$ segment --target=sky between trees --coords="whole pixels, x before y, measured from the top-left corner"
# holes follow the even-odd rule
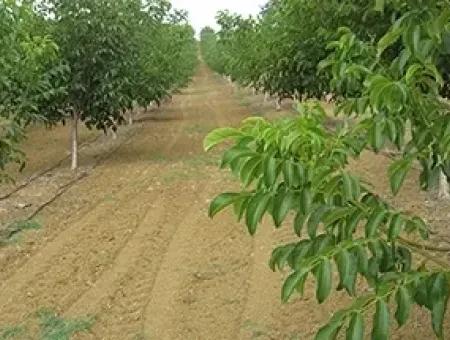
[[[216,27],[215,20],[216,13],[220,10],[228,9],[233,12],[239,13],[244,15],[255,14],[259,13],[260,7],[264,5],[268,0],[171,0],[172,3],[175,8],[188,10],[191,23],[192,23],[198,34],[203,27],[207,26]]]

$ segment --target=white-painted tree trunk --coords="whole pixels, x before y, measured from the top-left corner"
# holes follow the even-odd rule
[[[438,197],[441,199],[450,199],[450,188],[449,184],[448,179],[445,173],[441,169],[439,180],[439,188]]]
[[[73,116],[72,124],[71,129],[71,170],[74,171],[78,168],[78,129],[79,113],[74,113]]]
[[[267,103],[268,102],[270,98],[270,94],[267,92],[265,92],[264,97],[264,103]]]
[[[277,112],[278,111],[280,111],[282,107],[281,106],[282,100],[281,98],[277,98],[275,102]]]
[[[132,109],[129,111],[128,120],[128,125],[133,125],[133,119],[134,113],[134,109]]]
[[[327,104],[328,102],[328,104],[332,102],[334,95],[332,93],[328,93],[327,95],[326,93],[325,100]]]

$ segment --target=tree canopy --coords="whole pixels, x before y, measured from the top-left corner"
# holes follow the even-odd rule
[[[204,57],[215,70],[230,76],[237,82],[280,95],[306,94],[319,97],[324,90],[338,93],[337,117],[353,117],[351,121],[344,119],[334,130],[326,127],[327,114],[318,101],[298,103],[299,116],[273,121],[255,117],[245,120],[239,128],[223,128],[213,131],[205,140],[205,149],[209,150],[226,140],[233,141],[223,154],[221,166],[231,170],[242,184],[241,191],[221,193],[210,205],[210,216],[214,216],[224,208],[232,206],[239,220],[244,220],[250,234],[254,234],[265,215],[270,215],[277,229],[290,222],[299,240],[278,246],[273,252],[270,265],[273,270],[286,268],[290,273],[281,289],[284,302],[297,293],[304,295],[306,281],[314,276],[317,302],[324,303],[333,293],[334,288],[344,291],[352,298],[350,307],[339,310],[316,334],[316,340],[336,339],[345,331],[348,340],[363,340],[370,325],[373,340],[389,339],[394,319],[400,328],[405,325],[412,312],[412,306],[418,305],[430,311],[432,328],[439,339],[444,337],[443,325],[449,296],[450,266],[446,260],[434,257],[426,243],[431,229],[423,219],[393,206],[371,190],[370,186],[348,169],[349,160],[356,160],[364,150],[379,152],[386,147],[397,148],[400,155],[392,161],[388,175],[393,195],[398,193],[409,171],[415,162],[421,165],[420,184],[425,189],[440,178],[447,185],[450,150],[450,106],[442,96],[448,87],[446,80],[450,31],[450,6],[447,0],[334,1],[271,1],[257,19],[221,13],[217,17],[222,29],[217,33],[205,31],[202,47]],[[370,290],[360,290],[356,284],[364,280]]]

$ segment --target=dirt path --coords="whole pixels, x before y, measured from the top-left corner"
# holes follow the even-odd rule
[[[249,113],[249,99],[233,95],[232,90],[226,83],[202,66],[190,87],[174,99],[173,103],[160,114],[143,115],[132,138],[128,139],[113,153],[90,172],[88,176],[73,186],[39,216],[44,228],[39,231],[27,233],[19,243],[0,249],[0,325],[16,324],[38,309],[51,308],[69,318],[87,315],[95,315],[95,324],[89,333],[77,335],[75,339],[287,339],[311,339],[314,332],[329,316],[335,306],[345,302],[345,297],[339,297],[318,308],[311,293],[307,298],[284,305],[280,303],[281,276],[270,271],[267,262],[274,245],[293,237],[290,227],[276,232],[267,222],[254,239],[248,236],[243,226],[236,223],[232,215],[227,212],[211,222],[207,217],[208,202],[214,195],[235,185],[228,175],[217,169],[216,160],[202,153],[202,139],[211,128],[237,123]],[[429,328],[419,313],[413,323],[414,331],[397,335],[407,339],[424,339],[430,336]]]

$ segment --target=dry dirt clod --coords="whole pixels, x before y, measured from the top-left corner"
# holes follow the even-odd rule
[[[21,209],[25,209],[30,207],[33,205],[30,203],[17,203],[16,206],[16,208]]]

